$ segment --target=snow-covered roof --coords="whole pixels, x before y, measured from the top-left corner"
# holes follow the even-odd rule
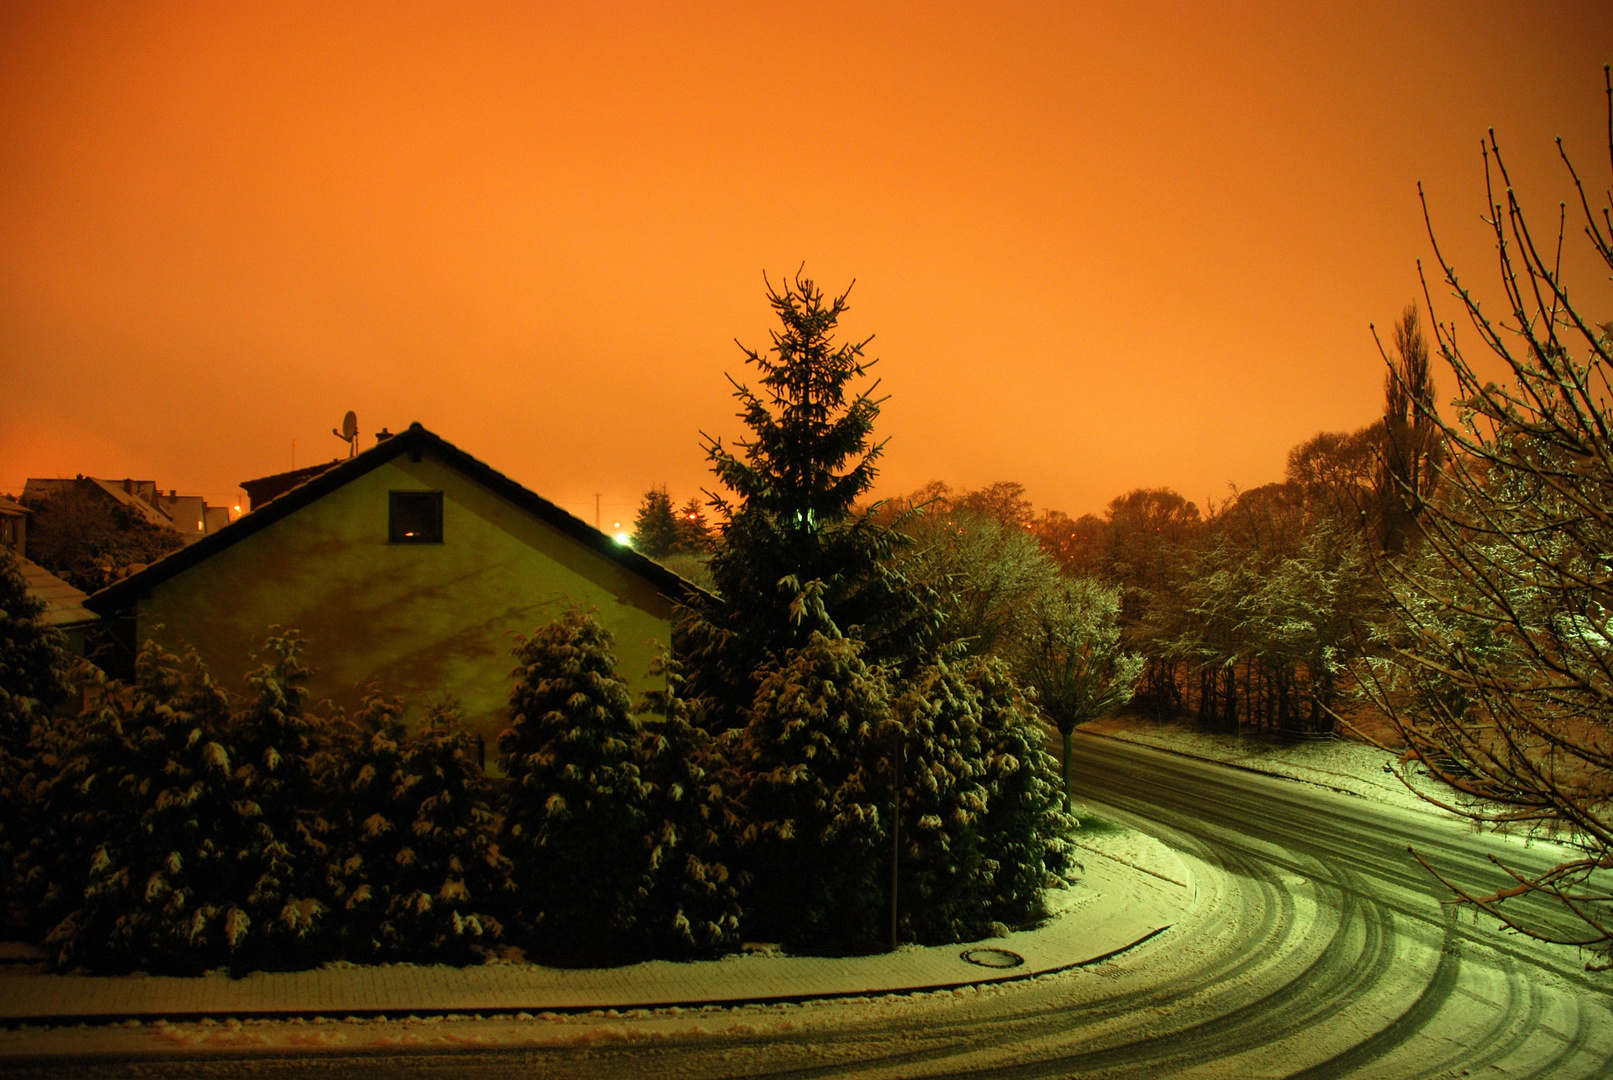
[[[87,595],[30,560],[18,557],[17,566],[25,582],[28,594],[44,603],[46,607],[38,620],[46,625],[59,628],[75,626],[96,621],[100,617],[82,605]]]

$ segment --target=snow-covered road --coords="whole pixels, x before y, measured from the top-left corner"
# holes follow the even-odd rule
[[[1449,914],[1436,884],[1406,851],[1407,843],[1469,882],[1483,876],[1483,851],[1497,842],[1435,816],[1097,738],[1082,738],[1074,777],[1084,800],[1104,814],[1159,834],[1192,861],[1201,899],[1190,918],[1111,962],[1014,985],[874,1000],[634,1016],[306,1026],[295,1040],[254,1038],[252,1027],[216,1031],[215,1049],[238,1046],[238,1059],[140,1053],[138,1068],[175,1076],[557,1076],[826,1077],[971,1076],[1420,1077],[1473,1076],[1606,1077],[1613,1072],[1613,977],[1587,974],[1574,950],[1544,947]],[[83,1061],[81,1075],[121,1075],[129,1065]],[[1511,845],[1508,855],[1527,860],[1545,856]],[[47,1073],[65,1076],[58,1058]]]

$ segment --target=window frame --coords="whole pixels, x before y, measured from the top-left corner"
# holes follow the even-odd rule
[[[439,490],[396,489],[389,491],[388,516],[388,543],[406,545],[443,544],[444,522],[443,492]],[[432,507],[435,527],[435,534],[407,535],[401,531],[398,512],[401,505],[407,502],[424,504],[429,501]]]

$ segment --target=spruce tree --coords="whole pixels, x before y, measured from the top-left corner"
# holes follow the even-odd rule
[[[754,880],[749,896],[749,934],[805,951],[853,951],[875,948],[885,935],[890,861],[888,750],[894,738],[889,689],[880,671],[863,661],[861,643],[837,635],[813,629],[803,647],[792,651],[762,682],[735,754],[743,813],[739,839]]]
[[[501,850],[511,859],[517,892],[516,921],[523,939],[542,955],[574,958],[618,949],[633,928],[649,884],[646,804],[648,793],[634,757],[639,735],[625,682],[616,673],[611,634],[580,609],[572,608],[555,622],[520,640],[510,702],[512,725],[499,736],[500,764],[509,779],[502,804]]]
[[[44,716],[67,699],[69,660],[62,635],[41,621],[46,605],[28,594],[25,582],[9,549],[0,548],[0,750],[11,755],[21,755],[30,739],[34,718]]]
[[[745,348],[745,360],[759,371],[760,391],[734,381],[740,417],[751,433],[731,450],[718,439],[707,438],[706,452],[725,494],[713,498],[721,520],[721,539],[709,565],[721,603],[704,604],[680,625],[680,638],[690,669],[690,693],[709,699],[717,727],[740,726],[766,666],[781,662],[786,651],[803,643],[791,630],[787,611],[801,588],[780,588],[782,580],[823,583],[823,601],[831,619],[849,636],[865,641],[870,662],[914,660],[931,614],[887,558],[900,536],[856,506],[874,482],[883,444],[871,441],[880,401],[872,395],[878,384],[856,387],[873,363],[862,355],[868,341],[835,343],[835,327],[847,308],[847,293],[828,301],[812,281],[798,275],[780,291],[768,283],[767,297],[781,323],[766,354]]]
[[[675,552],[698,555],[709,554],[714,544],[711,528],[699,498],[692,497],[676,510],[675,524],[677,538]]]
[[[636,517],[631,542],[633,549],[653,558],[659,558],[680,550],[680,532],[668,491],[664,485],[650,488],[645,493]]]
[[[471,737],[451,703],[435,705],[413,729],[403,722],[401,700],[372,690],[355,720],[363,738],[344,765],[341,781],[342,821],[336,881],[344,955],[353,960],[467,963],[485,956],[501,939],[504,927],[494,912],[508,901],[510,864],[498,852],[484,776],[476,763]]]

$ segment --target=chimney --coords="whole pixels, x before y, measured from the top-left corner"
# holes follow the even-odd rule
[[[378,445],[383,442],[393,437],[393,433],[390,433],[384,426],[380,431],[375,434],[376,441]]]

